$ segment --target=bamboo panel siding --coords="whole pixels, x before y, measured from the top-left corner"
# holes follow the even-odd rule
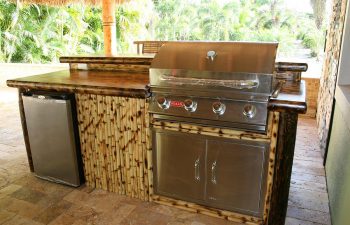
[[[237,222],[241,224],[257,225],[261,225],[262,224],[262,220],[258,218],[251,216],[241,214],[223,210],[202,206],[197,204],[184,201],[180,200],[177,200],[166,197],[155,195],[152,196],[152,201],[156,202],[163,205],[172,206],[177,208],[186,210],[192,212],[198,213],[214,217],[224,219],[231,221]]]
[[[149,173],[152,169],[150,157],[151,151],[148,115],[148,104],[145,99],[130,98],[126,97],[106,96],[91,94],[76,94],[79,128],[84,171],[87,185],[91,187],[103,189],[147,201],[149,198],[149,193],[151,185]]]

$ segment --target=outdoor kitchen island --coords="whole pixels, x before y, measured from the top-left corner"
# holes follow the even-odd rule
[[[268,163],[264,192],[261,216],[227,211],[154,194],[153,185],[153,163],[152,140],[150,127],[187,131],[194,130],[184,124],[161,123],[149,115],[149,103],[151,94],[149,88],[149,77],[148,70],[153,58],[144,56],[117,57],[65,57],[60,60],[70,64],[70,70],[11,80],[7,82],[8,86],[19,88],[19,101],[29,164],[31,159],[30,147],[26,127],[21,93],[32,90],[75,93],[79,126],[79,131],[85,178],[88,186],[103,189],[147,201],[153,201],[181,208],[200,213],[247,224],[284,224],[287,206],[289,186],[293,159],[296,130],[298,114],[306,112],[305,87],[304,82],[299,80],[294,82],[286,81],[278,96],[269,100],[268,105],[268,119],[266,132],[253,132],[238,130],[200,127],[199,135],[224,137],[241,140],[261,141],[269,146]],[[305,71],[305,66],[297,64],[277,64],[275,71],[283,73],[290,73],[291,76]]]

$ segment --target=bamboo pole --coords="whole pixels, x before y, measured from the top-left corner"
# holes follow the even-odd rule
[[[112,55],[116,54],[116,27],[115,12],[116,4],[115,0],[102,0],[102,19],[103,23],[104,39],[104,44],[105,54],[108,55]]]
[[[199,205],[199,204],[188,202],[182,200],[178,200],[167,197],[155,195],[151,196],[153,202],[155,202],[164,205],[174,207],[188,211],[197,213],[223,219],[241,224],[252,225],[262,225],[263,223],[264,222],[260,218],[252,216],[234,212],[218,209]]]
[[[143,99],[107,96],[91,94],[77,94],[77,104],[80,134],[85,176],[88,186],[102,189],[137,198],[144,200],[148,200],[149,196],[149,184],[151,184],[148,174],[153,162],[149,159],[151,152],[150,142],[146,139],[150,137],[147,111],[148,103]]]
[[[263,216],[264,222],[264,224],[268,224],[268,217],[271,203],[272,189],[274,176],[276,159],[277,138],[278,134],[279,122],[279,112],[274,112],[270,114],[271,121],[269,125],[271,128],[269,129],[271,133],[270,135],[271,137],[269,160],[267,176],[267,183],[266,181],[267,190],[265,196],[265,207]]]

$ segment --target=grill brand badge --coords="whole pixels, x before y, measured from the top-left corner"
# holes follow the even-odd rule
[[[180,108],[184,107],[184,103],[181,101],[174,101],[172,100],[170,104],[171,107],[175,107]]]

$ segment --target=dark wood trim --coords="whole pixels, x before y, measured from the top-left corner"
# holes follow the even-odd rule
[[[285,224],[285,220],[287,211],[289,191],[290,185],[293,162],[295,144],[297,127],[298,117],[298,113],[289,113],[281,112],[280,116],[277,147],[276,152],[276,159],[274,180],[272,189],[271,204],[268,219],[265,224],[274,225],[281,225]]]
[[[296,113],[305,114],[307,110],[307,105],[304,101],[304,103],[301,103],[285,102],[277,100],[270,100],[270,102],[268,104],[268,109],[270,110],[282,112]]]
[[[91,64],[89,63],[100,64],[122,64],[143,65],[150,65],[154,57],[155,56],[149,55],[138,55],[134,54],[136,55],[120,56],[68,56],[60,57],[60,59],[59,59],[61,63],[84,63]]]
[[[29,166],[31,172],[34,172],[34,168],[32,158],[31,152],[29,139],[27,127],[25,116],[24,108],[23,103],[22,94],[24,91],[24,89],[18,89],[18,95],[19,109],[21,121],[22,126],[22,130],[24,138],[25,145],[26,149]]]
[[[286,112],[291,113],[302,113],[300,114],[306,113],[307,109],[306,96],[306,86],[305,81],[301,81],[296,83],[292,82],[286,82],[283,86],[281,91],[276,98],[271,97],[268,103],[268,109],[272,111]]]
[[[41,83],[18,81],[12,80],[7,81],[7,86],[12,87],[22,88],[30,90],[39,90],[46,91],[65,92],[72,93],[91,94],[103,95],[114,96],[126,97],[139,98],[146,98],[150,96],[149,87],[145,86],[144,90],[138,90],[130,88],[131,89],[119,89],[112,87],[96,87],[92,86],[88,87],[84,86],[77,86],[61,84],[53,84]]]
[[[276,62],[275,65],[275,71],[278,72],[287,72],[285,71],[292,72],[306,72],[308,68],[308,64],[304,63],[300,63],[286,62]]]

